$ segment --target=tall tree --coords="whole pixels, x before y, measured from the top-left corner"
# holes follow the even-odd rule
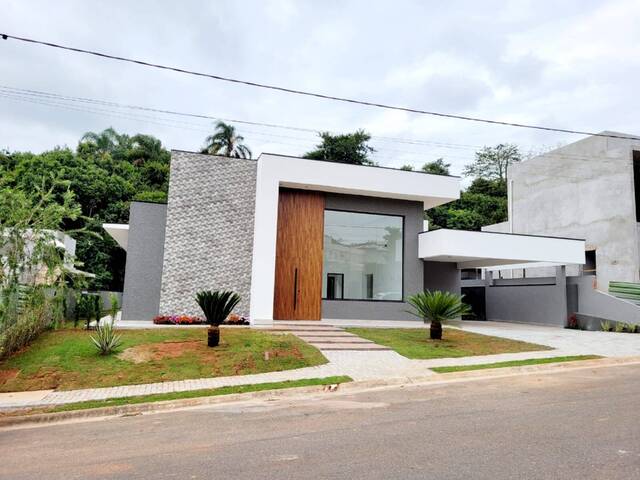
[[[244,143],[244,137],[237,134],[235,127],[219,120],[215,127],[215,132],[205,139],[205,146],[200,153],[215,155],[219,155],[236,158],[251,158],[252,154],[250,149]]]
[[[322,142],[316,146],[316,149],[305,154],[304,158],[360,165],[375,165],[375,162],[369,159],[369,154],[376,152],[374,148],[368,145],[371,136],[362,129],[350,134],[333,135],[328,132],[321,132],[319,135],[322,140]]]
[[[443,159],[440,158],[434,161],[426,163],[422,166],[422,171],[427,173],[439,175],[450,175],[450,168],[451,164],[445,163]]]
[[[513,144],[499,144],[494,147],[485,147],[475,153],[475,161],[464,168],[463,175],[490,180],[497,180],[506,183],[507,170],[509,166],[514,163],[520,162],[522,158],[517,146]]]

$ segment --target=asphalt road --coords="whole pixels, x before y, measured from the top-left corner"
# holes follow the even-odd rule
[[[640,479],[640,366],[627,366],[433,386],[400,388],[352,395],[326,394],[325,399],[264,401],[72,424],[0,431],[0,479],[168,479],[264,479],[315,478],[382,479],[400,478],[465,479]]]

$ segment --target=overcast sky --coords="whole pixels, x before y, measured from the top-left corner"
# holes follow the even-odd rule
[[[443,112],[591,131],[613,130],[639,135],[640,7],[638,0],[486,1],[255,1],[64,1],[0,0],[0,31],[210,73],[293,88]],[[341,132],[364,128],[374,136],[375,158],[382,166],[419,165],[443,156],[457,174],[479,146],[507,142],[518,143],[524,152],[538,151],[577,140],[579,136],[470,123],[302,97],[146,68],[9,40],[0,42],[0,85],[227,118]],[[0,91],[0,149],[42,151],[61,144],[74,148],[82,134],[112,126],[121,132],[155,134],[168,148],[199,150],[213,122],[117,108],[48,100],[56,106],[17,100]],[[255,155],[263,152],[300,155],[317,144],[313,133],[254,126],[237,125]],[[417,140],[417,144],[392,142],[379,136]]]

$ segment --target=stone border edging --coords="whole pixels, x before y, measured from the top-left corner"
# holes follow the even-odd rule
[[[521,375],[549,374],[567,371],[633,365],[640,365],[640,356],[582,360],[543,364],[446,373],[419,377],[402,377],[341,383],[337,388],[325,385],[298,387],[214,396],[208,396],[108,407],[62,412],[5,416],[0,416],[0,428],[25,428],[71,421],[96,420],[117,416],[129,416],[183,409],[201,406],[245,402],[256,400],[273,400],[312,395],[318,396],[332,393],[353,394],[364,391],[394,388],[401,386],[415,386],[438,385],[496,378],[502,378]]]

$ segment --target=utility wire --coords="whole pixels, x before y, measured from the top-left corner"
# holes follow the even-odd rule
[[[640,138],[631,136],[577,130],[503,121],[431,111],[408,107],[397,106],[375,102],[354,99],[307,91],[227,77],[219,75],[206,73],[129,58],[65,45],[2,33],[0,33],[3,40],[11,39],[28,43],[41,45],[63,50],[131,63],[153,68],[165,70],[222,81],[303,96],[313,97],[322,99],[405,112],[488,124],[572,134],[621,139],[636,140]]]

